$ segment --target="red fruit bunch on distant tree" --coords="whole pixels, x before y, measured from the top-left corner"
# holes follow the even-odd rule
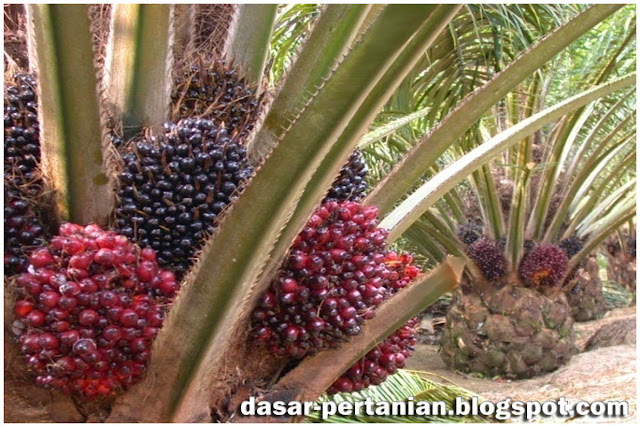
[[[415,332],[419,322],[418,318],[413,318],[371,350],[359,361],[355,363],[352,367],[333,383],[327,391],[328,395],[340,392],[355,392],[360,391],[372,385],[380,385],[387,377],[405,366],[405,361],[413,350],[416,342]]]
[[[14,306],[16,318],[14,325],[22,353],[26,356],[29,368],[37,375],[36,384],[88,399],[125,390],[142,377],[149,357],[150,347],[179,288],[173,273],[158,268],[155,251],[148,249],[141,249],[125,237],[110,231],[105,231],[96,225],[80,226],[68,223],[62,225],[48,246],[37,249],[30,255],[28,270],[16,278],[18,298]]]
[[[300,358],[328,347],[335,347],[361,331],[361,323],[373,317],[375,308],[399,289],[406,286],[420,271],[411,265],[412,257],[385,251],[386,230],[378,228],[378,210],[374,207],[364,207],[355,202],[341,202],[329,201],[317,208],[303,230],[296,238],[285,262],[268,289],[261,297],[258,306],[253,313],[254,334],[259,340],[264,341],[271,352],[278,355]]]

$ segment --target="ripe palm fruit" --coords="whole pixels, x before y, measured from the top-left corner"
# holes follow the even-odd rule
[[[18,297],[14,306],[15,315],[14,330],[18,331],[18,342],[38,385],[81,397],[88,400],[126,390],[143,376],[153,341],[179,286],[173,273],[158,268],[154,250],[142,249],[128,241],[126,237],[109,231],[104,231],[96,225],[80,226],[65,222],[49,245],[34,251],[29,258],[29,271],[15,278]]]
[[[339,175],[334,181],[329,192],[323,202],[331,201],[331,200],[340,202],[345,201],[359,201],[364,197],[367,187],[365,180],[367,173],[367,169],[362,154],[359,150],[355,150],[351,155],[346,163],[342,168]]]
[[[477,373],[490,377],[499,376],[507,378],[531,378],[554,370],[568,362],[575,352],[575,336],[571,311],[563,292],[554,297],[548,297],[534,289],[526,288],[516,284],[506,284],[499,289],[493,286],[483,288],[483,295],[473,292],[467,294],[456,292],[447,317],[440,352],[441,358],[449,367],[459,371]]]
[[[371,350],[339,378],[333,384],[327,391],[328,395],[343,392],[358,392],[372,385],[378,385],[385,381],[389,375],[394,373],[405,366],[405,361],[413,351],[416,341],[415,332],[419,323],[418,318],[413,318]]]
[[[195,117],[208,119],[219,126],[224,124],[229,134],[242,139],[250,133],[258,117],[261,105],[262,95],[257,95],[255,88],[249,86],[246,79],[240,75],[237,69],[229,65],[223,60],[214,60],[208,68],[202,65],[198,67],[192,67],[174,82],[174,90],[172,94],[173,120],[177,120]]]
[[[417,275],[417,269],[410,265],[411,257],[390,252],[385,253],[386,230],[377,228],[377,209],[373,207],[364,207],[355,202],[341,202],[330,201],[317,208],[305,227],[295,240],[286,260],[260,301],[252,316],[254,335],[266,344],[270,351],[277,355],[301,358],[327,347],[335,347],[360,331],[362,322],[373,317],[375,307],[395,292],[408,284],[411,279]]]
[[[165,124],[165,135],[159,138],[153,137],[136,142],[131,151],[123,156],[125,166],[119,177],[120,187],[118,191],[119,203],[116,209],[116,219],[119,233],[137,241],[140,246],[152,248],[158,252],[158,264],[172,268],[180,278],[192,263],[192,258],[204,243],[206,236],[213,232],[218,218],[238,195],[254,171],[247,161],[246,150],[235,138],[231,138],[225,128],[203,119],[186,119],[175,125]]]
[[[527,286],[535,288],[549,288],[559,285],[560,280],[566,272],[568,259],[564,252],[559,246],[549,243],[544,243],[537,246],[522,258],[519,268],[519,274]]]
[[[467,254],[472,261],[476,264],[486,279],[491,280],[499,279],[505,275],[507,271],[507,265],[503,254],[503,250],[498,243],[483,236],[467,247]]]
[[[466,245],[470,245],[479,239],[482,235],[482,227],[476,224],[472,223],[466,223],[459,226],[456,232],[457,237]]]
[[[32,76],[21,74],[15,76],[13,84],[6,87],[4,95],[4,237],[5,250],[4,255],[5,272],[10,275],[25,271],[28,263],[27,256],[32,249],[40,244],[42,239],[47,233],[47,228],[42,220],[40,208],[44,201],[44,184],[38,167],[40,158],[39,124],[37,114],[36,81]]]

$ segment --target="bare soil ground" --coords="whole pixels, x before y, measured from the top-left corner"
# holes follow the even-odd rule
[[[635,306],[611,311],[601,320],[576,324],[577,344],[582,353],[573,357],[565,367],[541,377],[527,380],[510,380],[482,378],[448,370],[438,354],[438,346],[422,344],[418,344],[414,355],[408,359],[407,368],[418,371],[427,378],[443,383],[452,383],[476,393],[484,399],[492,401],[504,400],[537,401],[555,400],[564,396],[571,404],[580,401],[603,401],[607,400],[628,401],[630,410],[629,415],[623,418],[582,418],[562,419],[544,418],[541,422],[631,422],[636,419],[636,371]],[[592,350],[584,351],[585,347]]]

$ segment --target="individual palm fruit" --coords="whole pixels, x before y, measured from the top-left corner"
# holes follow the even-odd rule
[[[362,154],[359,150],[355,150],[350,156],[347,162],[342,168],[339,175],[334,181],[329,192],[323,202],[334,200],[339,202],[344,201],[359,201],[364,197],[367,187],[365,179],[367,174],[367,168]]]
[[[483,236],[470,245],[467,249],[467,254],[472,261],[476,264],[486,279],[491,280],[495,280],[504,276],[507,271],[507,265],[503,254],[503,250],[498,243]]]
[[[578,253],[582,250],[583,244],[581,240],[575,236],[571,236],[559,242],[558,246],[561,248],[567,257],[569,259]]]
[[[35,373],[38,385],[90,400],[98,396],[105,396],[126,390],[143,376],[152,344],[179,286],[173,273],[158,268],[154,250],[140,248],[125,237],[109,231],[104,231],[96,225],[81,226],[65,223],[48,245],[34,251],[29,258],[29,271],[16,277],[17,297],[14,307],[16,319],[13,326],[17,332],[19,345],[31,371]]]
[[[482,227],[476,224],[472,223],[467,223],[460,225],[456,231],[456,234],[460,241],[466,245],[470,245],[480,238],[482,235]]]
[[[239,71],[222,60],[214,60],[209,66],[202,65],[192,67],[184,72],[182,76],[175,81],[172,96],[172,115],[174,122],[182,119],[195,117],[207,119],[219,126],[224,125],[230,135],[236,136],[242,140],[251,132],[258,118],[262,96],[256,94],[256,89],[248,84],[246,78],[240,75]]]
[[[566,364],[575,352],[575,335],[571,310],[563,292],[554,297],[547,297],[536,290],[509,283],[501,287],[484,287],[482,294],[457,292],[447,316],[441,344],[440,356],[448,367],[459,371],[480,374],[489,378],[497,376],[513,379],[531,378],[554,370]]]
[[[378,385],[387,379],[388,375],[394,374],[399,369],[404,368],[406,360],[413,351],[416,340],[416,330],[419,324],[418,318],[413,318],[371,350],[340,377],[334,383],[327,391],[328,395],[343,392],[357,392],[367,388],[371,385]]]
[[[300,358],[325,348],[334,347],[360,332],[363,321],[373,317],[375,308],[396,291],[406,286],[418,273],[418,269],[410,265],[412,260],[410,256],[385,251],[386,230],[378,228],[377,207],[364,207],[355,202],[338,202],[330,201],[317,208],[303,230],[296,238],[283,265],[260,300],[252,315],[254,336],[265,343],[270,351],[276,355]]]
[[[125,166],[119,177],[120,186],[118,191],[119,203],[116,209],[116,219],[119,233],[137,241],[141,247],[149,247],[157,251],[159,265],[172,268],[180,278],[193,262],[192,258],[203,245],[207,236],[213,232],[220,216],[244,188],[245,182],[253,175],[253,168],[248,165],[245,148],[235,138],[231,138],[225,128],[203,119],[180,121],[177,125],[165,124],[165,136],[157,138],[153,137],[136,142],[128,153],[123,156]]]
[[[527,286],[535,288],[548,288],[557,286],[567,270],[568,259],[564,252],[559,246],[549,243],[544,243],[536,246],[533,250],[523,257],[519,267],[519,274]]]

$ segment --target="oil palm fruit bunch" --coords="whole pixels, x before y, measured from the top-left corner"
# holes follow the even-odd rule
[[[339,202],[344,201],[359,201],[364,197],[367,187],[365,179],[367,174],[367,168],[362,154],[359,150],[355,150],[351,155],[346,163],[342,168],[339,175],[334,181],[324,201],[334,200]]]
[[[408,322],[370,351],[339,378],[333,384],[326,392],[332,394],[344,392],[357,392],[365,389],[372,385],[379,385],[389,376],[405,366],[405,361],[413,351],[416,340],[416,330],[420,321],[416,318],[412,318]]]
[[[5,271],[10,275],[24,271],[27,265],[27,255],[46,235],[46,227],[42,219],[40,205],[44,203],[43,197],[45,189],[39,168],[40,156],[40,129],[37,114],[36,80],[29,74],[17,74],[6,88],[4,95],[4,238],[5,251],[4,256]]]
[[[239,5],[228,9],[233,15],[222,48],[227,65],[232,62],[259,99],[265,91],[274,97],[257,120],[227,118],[231,110],[215,108],[244,92],[237,77],[211,74],[198,66],[198,84],[192,87],[196,106],[181,110],[180,91],[171,76],[182,75],[171,40],[187,47],[191,23],[190,5],[112,5],[100,89],[97,84],[86,5],[27,5],[33,69],[38,69],[39,91],[48,104],[37,113],[44,130],[42,137],[44,173],[51,180],[60,217],[75,224],[97,223],[115,230],[127,225],[112,223],[114,198],[111,164],[102,118],[104,114],[125,134],[139,135],[141,129],[151,129],[158,139],[137,138],[149,147],[148,156],[138,154],[135,142],[124,141],[124,164],[131,164],[134,182],[160,184],[156,177],[165,173],[160,146],[170,151],[168,140],[175,132],[177,144],[191,146],[172,127],[166,136],[161,131],[165,121],[210,120],[217,131],[224,126],[232,142],[250,127],[245,146],[257,171],[221,219],[217,214],[214,233],[203,246],[153,344],[154,353],[137,385],[118,397],[99,401],[110,421],[225,421],[237,416],[229,404],[250,384],[270,384],[284,363],[296,365],[267,390],[293,390],[291,400],[314,400],[359,358],[459,282],[464,262],[445,253],[455,253],[455,234],[425,233],[442,239],[448,250],[424,244],[440,256],[436,268],[410,281],[409,258],[387,252],[385,248],[416,223],[420,231],[434,229],[433,224],[418,223],[417,217],[448,212],[446,203],[436,200],[475,171],[487,177],[486,162],[564,116],[634,84],[634,74],[626,75],[628,61],[614,61],[611,71],[624,77],[603,80],[573,96],[556,96],[564,100],[535,114],[512,135],[508,131],[459,157],[457,142],[486,117],[498,116],[490,109],[515,92],[536,93],[516,86],[534,79],[561,50],[620,9],[618,5],[596,5],[579,12],[567,10],[568,25],[554,19],[515,49],[528,56],[520,62],[503,55],[500,73],[482,73],[479,79],[462,78],[477,85],[457,84],[462,90],[452,90],[441,65],[458,63],[450,55],[477,49],[447,49],[453,34],[461,40],[475,40],[474,21],[485,10],[448,5],[325,5],[305,16],[316,20],[313,25],[276,24],[276,16],[297,17],[289,8],[281,15],[277,5]],[[330,209],[319,206],[350,156],[359,145],[366,156],[377,153],[397,164],[384,166],[384,176],[357,205],[343,211],[336,200]],[[321,344],[341,348],[324,348],[313,357],[293,361],[256,351],[250,331],[266,327],[270,346],[296,356],[315,350],[303,348],[297,315],[305,304],[316,304],[324,298],[317,316],[329,319]],[[323,208],[345,227],[314,241],[326,219],[312,217],[315,210]],[[147,186],[138,210],[148,216],[158,194]],[[557,311],[533,289],[523,287],[522,308],[528,300]],[[279,63],[270,56],[280,46],[296,46],[295,55]],[[308,287],[309,299],[289,305],[285,290],[293,289],[291,278],[302,296]],[[409,132],[398,132],[415,118],[415,105],[430,114]],[[382,127],[386,136],[376,137],[371,146],[360,145],[368,129],[378,134]],[[346,297],[354,285],[366,306],[349,302]],[[506,234],[484,222],[490,239],[498,241]],[[141,286],[144,298],[172,298]],[[287,74],[272,72],[266,64],[286,64]],[[93,377],[78,387],[99,393]],[[389,112],[412,111],[410,115],[389,121]],[[162,257],[151,242],[139,251]],[[509,159],[512,172],[527,170],[516,159]],[[138,185],[120,197],[137,201]],[[349,335],[351,326],[366,327],[367,334]],[[496,48],[490,23],[483,19],[491,39],[489,52]],[[523,246],[507,236],[505,251]],[[453,231],[453,218],[461,223],[459,208],[447,217]],[[416,104],[402,91],[424,94]],[[154,228],[136,218],[134,232],[139,224],[151,234]],[[602,229],[588,231],[601,236],[610,222],[605,217]],[[388,157],[387,141],[400,142]],[[222,97],[208,106],[207,92]],[[50,252],[71,263],[72,254]],[[339,219],[339,214],[352,215],[364,221]],[[354,309],[364,322],[350,321]],[[455,156],[456,167],[441,167]],[[179,181],[185,179],[179,158]],[[473,30],[468,37],[452,32]],[[253,314],[259,310],[267,312],[264,319]],[[516,178],[513,196],[521,193]],[[514,255],[504,255],[511,267]],[[28,301],[39,308],[40,298]],[[394,105],[408,99],[411,106]],[[90,408],[82,414],[97,416]],[[224,85],[234,77],[234,87]]]
[[[179,285],[173,273],[159,268],[154,250],[148,248],[142,249],[123,236],[94,225],[83,227],[65,222],[48,245],[35,250],[29,257],[29,272],[19,275],[16,280],[18,297],[14,306],[16,321],[13,326],[18,331],[18,342],[30,368],[37,375],[36,384],[89,400],[99,396],[106,396],[126,390],[143,376],[150,353],[151,345],[178,290]]]
[[[355,202],[342,202],[328,201],[317,208],[305,227],[295,240],[285,263],[260,299],[259,306],[253,313],[254,333],[258,340],[265,342],[269,351],[275,354],[299,359],[307,355],[312,355],[325,348],[336,347],[351,337],[360,333],[362,322],[375,316],[375,308],[392,295],[409,284],[418,274],[417,268],[411,265],[412,257],[407,254],[398,256],[395,252],[385,250],[386,231],[378,227],[377,211],[376,207],[364,207]]]
[[[482,228],[480,225],[473,223],[464,223],[459,226],[456,231],[456,235],[460,240],[463,244],[468,245],[472,244],[481,237],[483,233]]]
[[[230,135],[237,136],[242,139],[249,135],[258,117],[262,98],[256,94],[256,85],[251,85],[241,73],[239,69],[223,59],[213,58],[210,65],[193,66],[183,72],[180,78],[175,79],[172,100],[173,119],[177,120],[185,118],[206,118],[219,126],[223,124]]]
[[[225,127],[204,119],[184,119],[176,124],[166,123],[162,137],[152,137],[136,141],[131,147],[130,151],[123,155],[124,167],[119,176],[120,187],[118,191],[119,203],[116,209],[116,218],[119,233],[137,242],[142,247],[158,251],[158,264],[172,269],[180,277],[192,263],[194,256],[213,232],[218,219],[232,201],[236,199],[253,172],[253,168],[247,164],[246,150],[236,138],[232,138]]]

